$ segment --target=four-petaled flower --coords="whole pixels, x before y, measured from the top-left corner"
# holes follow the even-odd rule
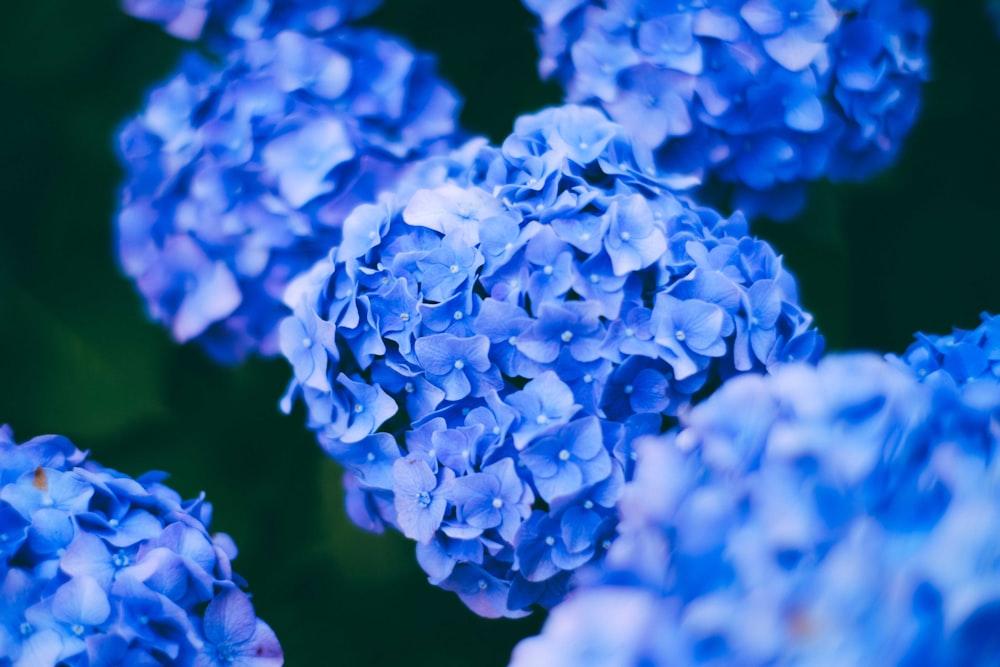
[[[395,506],[400,527],[405,535],[424,544],[431,540],[443,520],[447,504],[445,494],[440,487],[444,486],[454,478],[454,474],[449,468],[442,468],[436,476],[426,462],[421,459],[411,458],[400,458],[393,465],[394,491]]]

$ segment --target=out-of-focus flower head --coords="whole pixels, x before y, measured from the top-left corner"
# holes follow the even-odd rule
[[[681,419],[681,429],[639,442],[635,476],[622,495],[619,534],[601,566],[586,573],[572,598],[553,611],[542,633],[516,647],[511,665],[602,666],[832,664],[989,664],[998,649],[992,628],[1000,608],[1000,471],[995,424],[1000,412],[1000,384],[989,379],[960,388],[927,385],[873,354],[826,358],[817,367],[794,364],[778,369],[772,375],[735,377]]]
[[[17,445],[8,426],[0,429],[0,665],[169,665],[277,667],[283,664],[282,650],[271,628],[256,616],[247,595],[239,587],[245,584],[230,568],[237,549],[229,536],[207,531],[212,509],[202,496],[185,502],[163,483],[164,473],[149,473],[134,479],[86,460],[86,455],[61,436],[42,436]]]
[[[439,168],[440,185],[356,209],[345,222],[342,245],[289,288],[286,298],[296,314],[281,324],[281,349],[295,369],[287,400],[302,395],[322,446],[356,478],[348,484],[349,511],[359,524],[376,530],[389,523],[419,542],[417,556],[433,583],[457,592],[474,611],[486,616],[517,615],[535,602],[547,607],[560,599],[570,571],[600,556],[615,527],[614,504],[632,468],[627,443],[638,433],[661,433],[665,417],[675,415],[708,381],[817,355],[823,342],[798,304],[795,282],[770,246],[748,236],[742,216],[727,219],[675,196],[663,182],[648,177],[621,127],[593,108],[566,106],[520,118],[502,148],[484,147],[470,159],[468,150],[454,160],[472,168],[448,179]]]
[[[381,190],[392,187],[413,161],[449,148],[455,134],[459,102],[452,90],[437,77],[435,61],[382,32],[342,28],[321,38],[290,31],[247,42],[231,53],[220,68],[194,55],[185,59],[178,73],[150,93],[145,109],[122,129],[119,141],[120,156],[127,173],[117,225],[119,257],[126,273],[135,280],[153,318],[169,326],[177,341],[196,339],[219,361],[237,361],[255,350],[266,356],[276,353],[276,324],[288,312],[279,300],[287,283],[340,241],[340,228],[347,213],[359,202],[372,201]]]
[[[711,177],[731,186],[733,205],[752,217],[762,213],[781,220],[795,215],[804,205],[806,183],[824,177],[834,180],[862,180],[891,164],[917,116],[922,82],[927,78],[926,36],[929,17],[911,0],[731,0],[706,2],[643,0],[523,0],[539,18],[540,73],[546,78],[554,78],[565,87],[568,101],[599,105],[634,134],[635,140],[654,150],[658,170],[696,183]]]
[[[310,33],[321,33],[353,20],[360,19],[376,10],[383,0],[121,0],[122,10],[135,17],[160,25],[168,33],[178,38],[191,41],[198,40],[207,34],[212,41],[225,47],[231,46],[239,41],[269,37],[283,30],[293,30]]]
[[[891,362],[908,368],[922,379],[933,384],[962,385],[984,379],[997,380],[1000,376],[1000,317],[982,313],[980,325],[973,330],[954,329],[950,335],[934,335],[917,333],[915,342],[908,347],[901,357],[889,356]]]

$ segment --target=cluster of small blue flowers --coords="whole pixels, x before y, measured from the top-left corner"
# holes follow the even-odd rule
[[[616,524],[614,505],[631,468],[627,444],[636,433],[661,433],[664,416],[675,415],[708,380],[818,355],[823,342],[798,304],[795,283],[769,245],[747,236],[743,217],[727,218],[678,198],[643,172],[623,129],[594,108],[565,106],[520,118],[502,148],[483,147],[471,158],[470,170],[449,180],[439,168],[440,186],[416,191],[408,200],[361,206],[345,221],[342,244],[285,294],[296,314],[281,324],[281,348],[295,370],[284,409],[295,395],[303,396],[323,448],[354,475],[348,482],[350,514],[361,525],[379,530],[387,522],[418,542],[417,557],[433,583],[457,592],[472,609],[485,616],[516,615],[534,603],[549,606],[560,599],[571,571],[600,555]]]
[[[961,387],[929,386],[873,354],[826,358],[819,366],[789,365],[768,376],[735,377],[682,419],[684,428],[639,443],[635,478],[622,494],[620,533],[602,565],[562,606],[554,609],[542,634],[516,647],[511,664],[585,667],[720,664],[758,665],[807,664],[977,665],[994,663],[999,647],[994,629],[1000,608],[1000,471],[995,426],[1000,413],[1000,383],[988,379]]]
[[[286,30],[271,37],[248,41],[231,50],[222,68],[193,55],[184,60],[179,73],[151,93],[144,111],[121,130],[120,155],[128,174],[117,223],[120,260],[126,273],[135,280],[153,318],[168,325],[177,341],[198,340],[216,360],[232,362],[256,351],[266,356],[276,353],[276,324],[288,313],[280,299],[286,284],[340,241],[340,225],[358,202],[372,201],[380,190],[393,187],[400,174],[415,160],[451,147],[459,101],[437,75],[433,59],[378,31],[341,28],[317,37]]]
[[[941,383],[963,385],[969,382],[985,379],[1000,380],[1000,317],[982,313],[980,326],[972,330],[954,329],[952,334],[941,336],[919,333],[915,341],[901,357],[889,356],[890,361],[910,368],[921,378],[930,383],[937,384]]]
[[[910,0],[729,0],[725,2],[663,2],[648,0],[522,0],[540,19],[540,73],[563,83],[569,101],[597,104],[633,133],[638,141],[654,149],[659,170],[695,184],[710,176],[732,185],[734,205],[752,217],[760,213],[783,220],[796,214],[804,204],[806,182],[825,177],[836,180],[863,180],[892,163],[917,116],[922,82],[927,76],[925,40],[929,17]]]
[[[0,433],[0,665],[76,666],[121,665],[169,665],[277,667],[284,663],[281,648],[272,630],[256,616],[248,597],[238,587],[240,580],[232,571],[230,561],[237,553],[229,536],[207,532],[212,507],[201,497],[183,503],[176,493],[161,483],[165,475],[153,472],[135,479],[92,463],[64,437],[42,436],[18,446],[6,425]]]
[[[206,32],[215,40],[248,40],[272,35],[279,31],[288,29],[306,32],[323,32],[349,21],[359,19],[371,13],[381,5],[382,0],[121,0],[123,10],[132,16],[160,25],[168,33],[178,38],[192,41],[203,37]]]

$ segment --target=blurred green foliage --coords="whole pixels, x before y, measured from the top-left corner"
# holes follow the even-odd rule
[[[289,375],[282,361],[255,361],[238,368],[219,368],[192,346],[176,347],[163,329],[146,321],[139,298],[117,269],[111,224],[120,174],[112,151],[117,125],[142,104],[145,89],[168,74],[184,45],[120,12],[114,0],[33,0],[7,3],[0,29],[0,261],[0,421],[9,422],[21,439],[52,432],[65,434],[104,464],[135,475],[152,468],[170,471],[173,485],[188,498],[205,489],[216,510],[214,527],[232,534],[242,551],[235,568],[249,580],[259,613],[279,633],[290,665],[504,665],[514,642],[538,629],[542,615],[519,621],[488,621],[473,616],[453,595],[429,586],[415,563],[412,544],[397,535],[371,536],[353,527],[343,515],[339,471],[311,441],[301,411],[283,417],[275,406]],[[1000,185],[1000,90],[994,73],[1000,62],[1000,47],[978,1],[939,0],[932,5],[934,79],[926,88],[925,110],[897,168],[868,184],[847,186],[816,185],[806,214],[794,224],[760,223],[754,230],[776,244],[800,279],[802,295],[834,349],[903,350],[915,330],[944,332],[952,325],[973,327],[981,310],[1000,311],[1000,218],[996,195]],[[501,141],[517,114],[559,101],[558,89],[537,80],[530,17],[517,0],[390,0],[365,23],[384,27],[439,55],[443,73],[467,99],[463,119],[468,129]]]

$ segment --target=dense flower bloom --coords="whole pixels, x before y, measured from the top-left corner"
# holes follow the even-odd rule
[[[18,445],[6,425],[0,432],[0,665],[173,665],[265,667],[283,665],[282,650],[272,630],[257,617],[230,564],[237,551],[228,535],[207,531],[212,509],[202,496],[186,502],[162,483],[163,473],[151,473],[134,479],[86,460],[86,455],[61,436],[43,436]]]
[[[635,476],[622,495],[618,536],[600,567],[589,570],[572,597],[552,612],[542,634],[516,647],[511,665],[596,666],[835,664],[901,665],[988,664],[996,659],[997,644],[992,628],[1000,608],[1000,506],[996,425],[1000,412],[1000,383],[990,378],[962,387],[926,384],[873,354],[825,358],[818,366],[788,365],[771,375],[735,377],[681,419],[681,429],[639,442]]]
[[[273,35],[279,31],[288,29],[319,33],[349,21],[364,17],[382,5],[380,0],[121,0],[123,10],[130,15],[162,26],[165,31],[176,37],[187,40],[197,40],[207,31],[213,39],[234,43],[238,40],[247,40]]]
[[[980,326],[972,330],[954,329],[952,334],[940,336],[918,333],[915,340],[900,358],[890,355],[889,360],[910,369],[927,382],[963,385],[970,382],[986,379],[997,380],[1000,376],[1000,317],[982,313]]]
[[[414,160],[447,148],[454,134],[458,99],[437,76],[433,59],[378,31],[342,29],[317,39],[292,30],[247,43],[230,53],[221,69],[198,57],[187,57],[176,76],[151,92],[145,109],[120,132],[120,156],[127,173],[117,225],[119,254],[124,271],[135,280],[153,318],[169,326],[177,341],[199,340],[216,360],[235,361],[258,349],[264,356],[276,353],[276,323],[288,313],[279,299],[288,281],[340,241],[342,220],[357,203],[373,200],[379,191],[394,186],[399,175]]]
[[[569,571],[597,557],[614,529],[613,506],[630,469],[627,439],[637,433],[655,433],[710,380],[817,355],[822,342],[798,304],[795,283],[769,245],[747,236],[743,217],[725,218],[677,197],[643,171],[622,129],[597,110],[569,105],[520,118],[502,148],[482,147],[453,158],[469,170],[425,169],[421,188],[356,209],[345,223],[343,244],[290,287],[286,297],[296,314],[281,324],[281,346],[296,372],[285,401],[302,395],[323,448],[359,478],[348,485],[352,517],[368,528],[391,524],[420,543],[420,559],[433,582],[456,592],[478,613],[516,615],[535,602],[546,605],[560,598]]]
[[[926,48],[927,15],[910,0],[743,0],[660,2],[649,0],[522,0],[542,21],[538,36],[541,76],[554,78],[565,87],[568,101],[599,105],[655,153],[657,169],[691,185],[712,177],[732,186],[732,203],[749,215],[764,214],[780,219],[794,216],[803,206],[806,182],[825,177],[835,180],[862,180],[892,163],[914,122],[919,104],[921,83],[927,76]]]

